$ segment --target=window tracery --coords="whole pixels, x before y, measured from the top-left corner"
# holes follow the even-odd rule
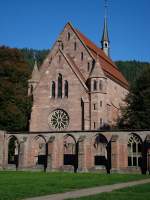
[[[133,134],[132,134],[129,139],[128,142],[128,166],[133,166],[137,167],[140,166],[141,159],[142,153],[141,154],[142,148],[142,144],[141,140],[137,135]]]

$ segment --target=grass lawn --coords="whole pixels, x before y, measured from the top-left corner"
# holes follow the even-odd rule
[[[124,174],[126,175],[116,174],[109,174],[87,173],[80,173],[76,174],[72,173],[55,173],[33,172],[6,172],[2,171],[1,173],[0,171],[0,200],[10,200],[21,199],[29,197],[45,195],[54,193],[63,192],[75,189],[90,187],[98,186],[103,185],[129,181],[143,179],[143,178],[147,178],[150,176],[142,175],[133,175],[135,174],[130,175]]]
[[[117,190],[114,191],[109,193],[104,193],[97,195],[86,197],[85,197],[74,199],[71,200],[150,200],[150,184],[143,184],[143,185],[131,187],[125,189]]]

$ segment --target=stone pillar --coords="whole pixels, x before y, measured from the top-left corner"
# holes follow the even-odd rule
[[[5,150],[4,152],[5,148],[5,132],[4,131],[0,131],[0,168],[1,170],[4,166],[4,160],[5,154],[4,156]]]
[[[19,146],[19,150],[18,154],[19,158],[18,163],[18,168],[21,169],[25,169],[26,167],[26,143],[27,137],[24,137],[20,143]]]
[[[84,102],[84,130],[90,130],[90,119],[89,112],[90,114],[89,109],[89,102]]]
[[[85,154],[85,136],[81,136],[78,141],[78,171],[87,171],[86,167]]]
[[[52,171],[54,167],[54,148],[55,136],[51,136],[47,144],[47,154],[48,152],[47,157],[47,171]]]
[[[113,172],[114,170],[114,172],[119,170],[119,149],[118,136],[117,135],[113,135],[111,141],[111,172]]]

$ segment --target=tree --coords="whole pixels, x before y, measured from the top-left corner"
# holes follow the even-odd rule
[[[0,50],[0,103],[0,129],[11,131],[15,131],[26,130],[28,129],[28,122],[30,114],[31,105],[31,101],[30,100],[27,96],[28,80],[31,73],[28,66],[27,62],[24,61],[23,56],[19,50],[13,48],[9,48],[1,45]]]
[[[119,123],[118,123],[120,128],[140,129],[149,129],[150,127],[150,68],[147,68],[147,69],[143,71],[139,77],[135,80],[134,84],[131,86],[129,94],[126,99],[127,105],[127,107],[123,109],[123,113],[122,117],[119,121]]]

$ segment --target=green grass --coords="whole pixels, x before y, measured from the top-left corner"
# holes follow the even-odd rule
[[[150,200],[150,184],[143,184],[143,185],[131,187],[125,189],[117,190],[114,191],[109,193],[104,193],[97,195],[86,197],[79,198],[73,199],[71,200]]]
[[[148,176],[142,175],[136,175],[134,174],[130,175],[124,174],[126,175],[116,174],[109,174],[87,173],[80,173],[76,174],[72,173],[55,173],[33,172],[2,172],[4,171],[0,172],[0,200],[10,200],[21,199],[29,197],[45,195],[73,190],[75,189],[91,187],[98,186],[123,182],[142,179],[144,178],[148,178]]]

